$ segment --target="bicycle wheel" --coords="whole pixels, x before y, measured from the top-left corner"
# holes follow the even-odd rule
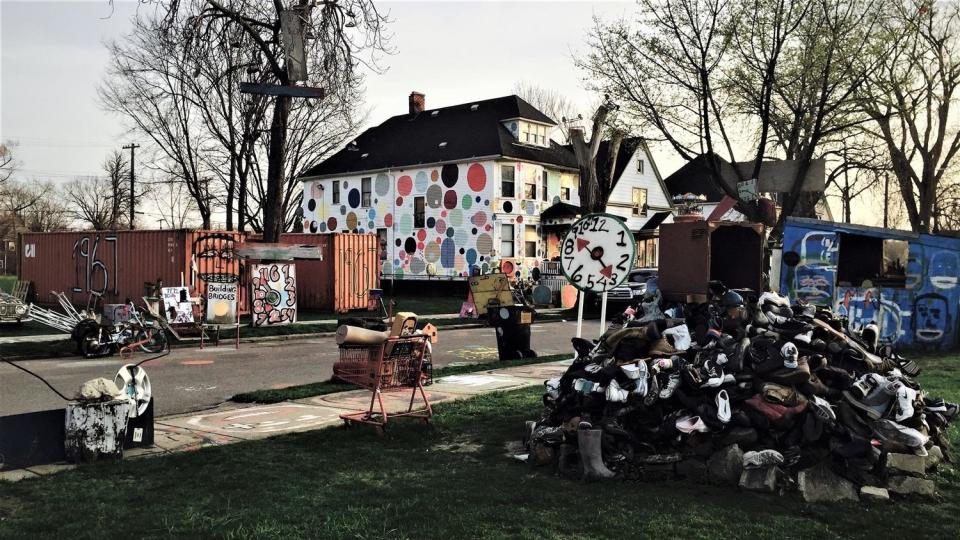
[[[165,331],[162,329],[142,330],[138,333],[137,340],[141,341],[148,340],[140,344],[141,351],[149,353],[160,353],[167,349],[169,345]]]

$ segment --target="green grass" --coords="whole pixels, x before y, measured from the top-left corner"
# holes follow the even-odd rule
[[[356,389],[355,385],[336,380],[329,380],[314,383],[292,386],[280,389],[270,389],[260,390],[238,394],[229,399],[232,401],[243,403],[260,403],[267,404],[306,398]],[[434,368],[433,375],[435,379],[447,376],[520,366],[538,363],[550,362],[568,359],[570,355],[553,355],[542,357],[449,366]]]
[[[4,292],[11,293],[15,284],[17,280],[16,276],[8,275],[0,275],[0,291]]]
[[[399,538],[774,538],[956,538],[960,501],[960,477],[955,470],[939,474],[940,501],[904,500],[882,505],[851,504],[807,505],[795,494],[778,497],[678,481],[647,483],[620,482],[581,484],[554,476],[545,470],[533,470],[506,456],[505,444],[519,439],[523,421],[539,415],[541,390],[537,387],[438,405],[433,429],[400,420],[381,438],[368,428],[334,428],[150,459],[99,464],[47,477],[2,486],[0,490],[0,538]],[[960,354],[940,359],[925,358],[926,371],[920,379],[931,388],[943,380],[945,398],[960,400],[955,368]],[[960,442],[955,426],[950,439]]]

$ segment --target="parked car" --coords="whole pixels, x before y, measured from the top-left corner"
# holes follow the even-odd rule
[[[620,313],[630,305],[637,305],[647,289],[647,281],[658,276],[658,268],[636,268],[630,272],[626,281],[619,286],[609,290],[607,294],[608,302],[608,314]],[[590,303],[586,305],[594,311],[599,312],[602,302],[602,295],[592,294],[589,299]]]
[[[0,293],[0,322],[5,323],[14,323],[18,324],[28,319],[28,310],[26,305],[20,300],[9,294]]]

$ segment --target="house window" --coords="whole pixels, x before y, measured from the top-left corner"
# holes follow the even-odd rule
[[[537,257],[537,253],[538,241],[539,239],[535,225],[526,225],[524,233],[524,256],[530,258]]]
[[[909,254],[908,241],[840,233],[836,279],[842,286],[902,288],[906,287],[906,265]]]
[[[642,173],[644,172],[644,160],[642,159],[638,159],[637,162],[637,172]]]
[[[332,204],[340,204],[340,181],[334,180],[332,188]]]
[[[361,206],[367,208],[371,206],[371,177],[366,177],[361,179]]]
[[[503,224],[501,227],[501,257],[514,257],[514,224]]]
[[[414,228],[425,228],[425,197],[414,197]]]
[[[632,212],[634,216],[647,216],[647,190],[644,188],[638,188],[634,187],[632,191],[632,203],[633,207]]]
[[[544,201],[548,201],[548,174],[546,170],[542,171],[541,190],[541,199]]]
[[[563,186],[565,187],[561,187],[561,195],[563,199],[563,200],[568,201],[571,199],[571,188],[567,186]]]
[[[536,176],[528,175],[524,183],[524,198],[528,200],[536,200]]]
[[[515,171],[513,165],[503,165],[501,168],[501,196],[507,198],[511,198],[515,197],[515,183],[514,185],[515,177],[514,178]]]

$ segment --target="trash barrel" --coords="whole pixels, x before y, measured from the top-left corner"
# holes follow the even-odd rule
[[[501,360],[505,360],[535,357],[536,353],[530,348],[531,327],[534,317],[535,310],[528,306],[497,306],[488,308],[488,318],[491,326],[495,328],[499,358]]]

